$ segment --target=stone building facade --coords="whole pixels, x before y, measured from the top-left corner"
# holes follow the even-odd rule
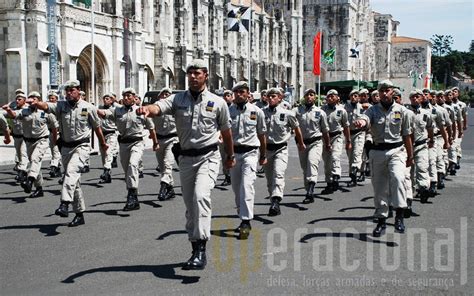
[[[251,45],[249,50],[248,33],[227,32],[227,0],[94,0],[93,4],[95,26],[92,26],[91,10],[78,0],[56,0],[56,46],[58,53],[58,84],[70,79],[79,79],[89,101],[97,102],[103,94],[111,91],[118,93],[126,86],[134,87],[141,96],[149,89],[157,89],[167,86],[177,89],[186,89],[185,67],[193,58],[202,58],[208,62],[210,70],[209,88],[213,91],[223,87],[230,88],[238,80],[250,80],[253,91],[274,86],[282,86],[299,96],[303,89],[302,1],[254,1]],[[45,95],[51,84],[49,70],[51,50],[48,40],[48,24],[46,0],[0,0],[0,84],[0,104],[9,101],[15,89],[21,88],[28,92],[35,89]],[[92,35],[94,42],[94,54],[95,88],[92,92]],[[250,6],[250,0],[232,0],[233,5]],[[250,78],[248,73],[249,55],[251,59]]]
[[[429,41],[406,37],[397,36],[397,30],[400,23],[389,14],[382,14],[373,11],[370,6],[370,0],[306,0],[303,6],[303,20],[305,52],[304,79],[307,86],[316,86],[318,76],[312,75],[313,59],[312,43],[316,32],[322,31],[322,52],[331,48],[336,48],[335,64],[329,65],[322,63],[321,82],[327,82],[345,80],[362,80],[369,81],[390,79],[406,93],[413,89],[413,78],[408,77],[410,71],[419,73],[423,73],[423,78],[431,73],[431,45]],[[359,58],[349,58],[351,48],[359,48]],[[422,87],[422,82],[418,82],[418,87]]]

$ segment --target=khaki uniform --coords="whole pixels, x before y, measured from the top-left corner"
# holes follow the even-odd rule
[[[105,152],[101,146],[100,148],[101,158],[104,169],[109,169],[110,171],[112,165],[113,157],[117,155],[118,146],[117,135],[117,127],[114,121],[107,118],[101,119],[101,126],[105,141],[109,147]],[[104,106],[99,106],[99,109],[104,110],[114,110],[115,106],[116,105],[108,107]]]
[[[172,115],[165,115],[161,115],[153,118],[154,123],[156,132],[157,139],[159,144],[159,148],[156,152],[156,156],[160,170],[161,176],[161,181],[169,185],[174,185],[174,180],[172,174],[172,170],[174,162],[175,162],[173,153],[172,152],[172,148],[178,141],[175,119]]]
[[[366,136],[364,135],[366,134],[365,129],[358,129],[354,127],[354,122],[359,119],[364,112],[365,111],[360,103],[356,103],[354,106],[349,100],[345,105],[345,110],[347,111],[351,138],[352,148],[351,150],[347,150],[347,154],[349,162],[349,169],[356,168],[360,171],[362,166],[362,155],[363,155]]]
[[[146,118],[142,115],[137,115],[136,110],[140,106],[133,105],[129,107],[125,106],[119,106],[105,111],[105,118],[115,122],[119,135],[118,139],[120,160],[123,169],[125,173],[125,180],[127,189],[137,189],[139,184],[139,164],[142,158],[144,149],[144,144],[143,140],[146,135],[145,129],[154,129],[153,121],[149,118]]]
[[[444,141],[441,135],[441,129],[444,129],[445,124],[446,124],[443,116],[440,112],[438,107],[430,104],[425,108],[431,115],[433,123],[433,141],[434,139],[433,147],[428,148],[429,156],[429,174],[431,182],[437,182],[438,174],[437,168],[438,150],[441,148],[440,154],[442,154],[442,149]]]
[[[16,115],[15,119],[21,120],[24,131],[23,137],[26,144],[27,155],[30,162],[28,177],[31,177],[35,179],[34,183],[35,187],[42,187],[43,183],[43,179],[41,171],[41,165],[45,154],[49,146],[49,129],[58,128],[58,124],[54,117],[54,115],[45,113],[44,111],[39,111],[28,108],[24,108],[24,109],[16,111]]]
[[[456,163],[457,161],[456,140],[458,136],[458,129],[456,125],[456,136],[453,140],[453,143],[447,152],[447,161],[446,165],[450,164],[449,163],[449,162]],[[454,104],[444,104],[443,106],[448,112],[451,123],[454,124],[454,123],[459,124],[458,113],[455,109],[453,105]]]
[[[372,105],[363,116],[367,116],[371,133],[373,137],[374,146],[370,151],[370,164],[372,172],[372,183],[374,191],[375,216],[379,218],[387,218],[390,204],[397,208],[406,208],[407,204],[405,174],[407,170],[406,165],[407,156],[403,143],[403,136],[409,136],[412,132],[412,124],[406,108],[396,103],[394,103],[386,112],[381,104]]]
[[[447,169],[447,150],[443,148],[443,146],[441,140],[438,143],[437,148],[438,146],[437,153],[437,172],[440,173],[445,174]],[[451,129],[452,123],[451,117],[449,111],[443,106],[447,106],[445,104],[443,105],[436,105],[437,110],[444,120],[446,129]]]
[[[215,184],[219,171],[220,156],[217,148],[219,140],[220,131],[230,129],[228,106],[224,100],[205,89],[195,100],[189,91],[177,94],[156,102],[163,114],[171,114],[175,116],[177,132],[181,149],[179,160],[180,177],[182,186],[182,193],[186,208],[186,228],[190,241],[205,240],[210,239],[211,215],[211,191]]]
[[[8,124],[6,119],[4,115],[2,114],[4,113],[0,113],[0,131],[2,131],[2,132],[8,128]]]
[[[62,143],[61,154],[65,172],[61,196],[61,202],[72,202],[73,209],[75,213],[81,213],[85,211],[85,204],[83,194],[80,185],[81,170],[83,169],[90,154],[90,140],[92,128],[96,128],[100,127],[100,120],[98,116],[96,107],[89,103],[81,99],[73,107],[66,101],[60,101],[56,103],[48,103],[48,108],[46,112],[54,113],[59,123],[59,129],[61,136]]]
[[[301,105],[294,109],[295,114],[300,127],[303,138],[306,148],[304,151],[299,151],[300,164],[303,171],[305,188],[308,189],[308,185],[310,182],[317,183],[319,164],[321,160],[323,146],[322,133],[325,133],[329,131],[326,113],[320,108],[313,104],[309,109],[306,105]]]
[[[267,108],[263,109],[267,128],[267,162],[264,167],[265,174],[267,181],[267,186],[268,192],[271,197],[278,197],[282,198],[284,194],[285,180],[285,174],[288,163],[288,152],[287,143],[291,136],[291,131],[300,125],[299,124],[293,111],[284,108],[279,105],[274,108]]]
[[[320,108],[327,114],[328,122],[329,132],[332,149],[329,152],[327,149],[323,149],[323,156],[325,172],[325,181],[329,183],[333,182],[333,176],[341,176],[341,167],[340,160],[344,142],[343,135],[343,128],[349,126],[348,115],[346,110],[342,106],[338,105],[332,107],[328,105],[325,105]]]
[[[409,108],[413,113],[413,119],[412,126],[414,137],[414,147],[413,152],[414,160],[414,164],[411,168],[411,174],[412,186],[419,191],[426,190],[430,187],[429,162],[428,135],[428,129],[433,129],[434,125],[431,112],[421,108],[416,109],[410,106]]]
[[[13,138],[15,150],[16,151],[15,158],[16,168],[20,171],[26,171],[28,166],[28,158],[26,150],[26,145],[23,139],[23,134],[22,119],[12,119],[12,125],[11,134]],[[17,109],[15,104],[10,104],[11,109]]]
[[[457,102],[452,104],[457,115],[458,120],[458,124],[460,124],[462,130],[464,119],[463,115],[467,115],[467,108],[465,103],[459,100]],[[462,156],[462,150],[461,148],[462,138],[457,137],[454,141],[453,143],[455,147],[454,148],[456,152],[456,158],[461,158]]]
[[[232,131],[236,164],[230,171],[231,174],[232,186],[235,196],[235,202],[239,216],[241,220],[251,220],[254,216],[254,200],[255,194],[254,183],[256,179],[256,172],[259,159],[259,151],[260,143],[258,136],[266,133],[265,115],[261,109],[250,103],[246,103],[242,110],[235,104],[230,106],[229,110],[232,127]]]
[[[61,154],[57,145],[54,144],[53,138],[53,134],[51,133],[50,132],[49,139],[49,146],[51,153],[51,157],[50,166],[53,167],[60,167],[61,163]],[[53,117],[56,122],[57,120]]]

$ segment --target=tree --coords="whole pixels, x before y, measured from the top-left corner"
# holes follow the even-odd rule
[[[474,40],[471,40],[470,47],[469,46],[469,51],[472,53],[474,53]]]
[[[430,38],[433,44],[432,53],[436,56],[443,56],[450,53],[451,51],[451,47],[453,43],[453,37],[450,35],[440,35],[436,34],[431,38]]]

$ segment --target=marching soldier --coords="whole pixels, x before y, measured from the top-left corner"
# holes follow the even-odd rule
[[[436,104],[435,99],[436,95],[436,91],[431,91],[428,89],[424,89],[421,104],[422,108],[428,111],[431,115],[432,119],[434,123],[433,136],[433,140],[434,142],[432,147],[429,147],[429,164],[430,186],[428,190],[430,197],[435,197],[437,192],[438,176],[437,168],[438,150],[441,157],[443,147],[449,147],[449,142],[445,127],[446,123],[444,117],[439,110],[439,108]]]
[[[61,177],[61,169],[60,171],[61,163],[61,155],[59,149],[57,145],[55,145],[55,139],[56,139],[58,135],[54,135],[50,129],[49,140],[49,146],[51,153],[50,170],[49,174],[51,178],[57,177]],[[58,99],[58,97],[57,93],[53,90],[51,90],[48,94],[48,102],[53,103],[57,103]],[[56,121],[57,121],[55,117],[53,115],[52,118]]]
[[[12,122],[11,136],[13,137],[15,150],[16,151],[15,160],[16,164],[14,170],[18,171],[15,179],[20,183],[26,180],[27,175],[26,171],[28,166],[28,158],[26,150],[26,144],[23,139],[23,134],[22,119],[13,119]],[[27,108],[26,101],[26,96],[21,89],[16,90],[16,95],[15,102],[11,102],[9,105],[10,108],[16,110],[22,110],[23,108]]]
[[[251,227],[250,221],[254,218],[254,201],[255,193],[254,184],[256,177],[257,163],[263,166],[266,162],[266,140],[265,135],[266,131],[265,116],[262,110],[247,100],[250,93],[248,84],[245,82],[239,82],[232,89],[235,99],[229,110],[232,127],[232,132],[236,165],[230,170],[232,182],[232,186],[235,196],[235,200],[237,211],[242,224],[238,227],[239,235],[239,239],[247,239],[250,233]]]
[[[210,193],[215,184],[219,169],[220,156],[218,150],[219,134],[221,134],[227,153],[226,167],[230,169],[235,163],[231,127],[229,119],[229,110],[224,100],[208,91],[206,85],[208,78],[208,69],[204,61],[199,59],[193,61],[186,70],[189,88],[186,92],[180,93],[155,103],[141,108],[138,113],[150,116],[157,116],[161,114],[171,114],[175,116],[180,147],[179,165],[183,197],[186,208],[186,228],[193,250],[191,258],[184,264],[183,269],[204,269],[207,263],[206,254],[206,244],[210,237],[211,217],[212,213]]]
[[[27,108],[15,111],[15,112],[7,106],[4,108],[7,112],[9,117],[21,120],[24,132],[23,137],[26,144],[27,155],[30,163],[27,178],[20,184],[26,193],[31,193],[29,197],[34,198],[43,196],[43,179],[41,171],[41,165],[45,154],[49,146],[49,129],[51,129],[53,134],[53,138],[56,138],[58,124],[53,115],[47,114],[43,111],[38,111],[36,107],[36,103],[41,101],[41,95],[35,91],[28,94],[28,103],[31,105]],[[33,183],[36,189],[32,194],[31,192]]]
[[[154,125],[151,119],[146,118],[142,115],[138,115],[136,111],[140,106],[135,104],[135,98],[136,94],[134,88],[125,88],[122,93],[123,100],[122,101],[123,105],[110,109],[103,110],[99,109],[97,112],[100,116],[108,120],[115,122],[119,134],[118,138],[119,146],[120,161],[125,174],[125,180],[128,193],[126,204],[123,210],[126,211],[138,210],[140,206],[138,199],[139,171],[139,164],[142,158],[144,149],[144,143],[145,129],[149,129],[151,137],[153,141],[153,150],[155,151],[158,145],[154,129]]]
[[[365,135],[366,133],[364,129],[358,129],[354,127],[354,123],[365,111],[362,106],[359,102],[359,91],[355,90],[352,90],[349,95],[349,100],[345,105],[345,110],[347,111],[349,124],[352,149],[346,150],[348,155],[349,163],[349,175],[351,179],[350,186],[357,186],[358,176],[359,172],[361,172],[362,160],[366,136]]]
[[[295,116],[294,112],[285,108],[280,105],[282,99],[281,92],[278,88],[270,88],[267,93],[269,104],[268,108],[263,109],[265,116],[267,131],[267,141],[266,152],[267,162],[264,166],[265,175],[267,180],[267,188],[271,201],[271,205],[269,211],[269,216],[274,216],[282,214],[279,205],[284,195],[285,177],[285,172],[287,168],[288,160],[288,150],[287,143],[291,136],[292,129],[295,133],[297,144],[300,151],[304,150],[306,147],[303,140],[300,128]]]
[[[56,103],[34,102],[38,109],[55,114],[58,121],[61,137],[58,141],[62,157],[65,173],[62,187],[60,207],[54,213],[61,217],[68,217],[68,206],[72,203],[73,209],[76,215],[72,221],[68,226],[73,227],[81,225],[85,223],[83,212],[85,211],[85,204],[83,194],[80,185],[80,179],[82,170],[86,162],[90,155],[90,140],[92,127],[94,128],[100,143],[104,150],[108,148],[100,127],[100,120],[97,114],[97,109],[91,104],[81,99],[80,92],[80,82],[76,80],[71,80],[66,82],[64,86],[66,93],[66,101],[59,101]]]
[[[444,106],[449,112],[452,125],[452,135],[453,139],[451,145],[451,146],[448,150],[448,161],[447,170],[450,175],[456,175],[457,153],[457,149],[456,145],[457,145],[458,138],[462,138],[463,131],[462,128],[462,118],[460,118],[461,113],[460,113],[457,105],[453,104],[453,94],[451,90],[446,90],[444,94],[445,102]]]
[[[392,95],[393,93],[393,84],[388,80],[384,80],[378,86],[380,97],[380,103],[369,108],[361,119],[357,120],[354,125],[358,128],[368,126],[373,136],[374,144],[370,152],[370,160],[372,171],[372,183],[374,190],[375,217],[379,219],[376,227],[373,232],[374,237],[380,237],[385,231],[388,214],[389,204],[396,208],[395,227],[395,231],[401,233],[405,233],[405,227],[403,222],[404,210],[407,206],[406,199],[406,190],[404,190],[404,185],[406,167],[413,165],[413,148],[410,135],[412,125],[408,116],[407,109],[403,106],[394,102]]]
[[[418,90],[410,92],[409,98],[411,102],[409,109],[414,113],[413,122],[413,139],[412,139],[414,147],[414,164],[411,168],[411,175],[412,185],[420,199],[422,203],[426,203],[430,195],[429,192],[430,183],[429,166],[429,151],[428,149],[434,146],[433,133],[434,124],[431,113],[425,109],[421,108],[421,103],[423,95],[422,91]],[[410,204],[407,205],[410,209]]]
[[[100,148],[101,158],[104,170],[100,177],[99,183],[111,183],[112,180],[111,175],[111,171],[112,165],[114,158],[115,151],[117,147],[117,127],[114,121],[108,118],[103,118],[101,122],[102,133],[109,148],[105,150]],[[103,105],[99,106],[98,110],[112,110],[115,108],[114,104],[114,100],[111,94],[105,94],[102,99],[103,99]]]
[[[323,156],[325,172],[325,180],[328,184],[321,194],[331,194],[339,188],[339,181],[341,174],[341,168],[340,159],[344,140],[343,139],[342,134],[343,132],[346,142],[346,150],[352,149],[348,118],[348,115],[344,107],[337,104],[339,99],[338,92],[333,89],[328,91],[326,98],[327,104],[320,108],[326,113],[328,120],[329,133],[331,146],[331,150],[323,149]]]
[[[364,181],[366,176],[370,176],[370,167],[368,164],[368,153],[370,149],[370,145],[372,144],[372,136],[370,132],[365,132],[365,136],[364,149],[362,156],[361,172],[360,177],[358,181],[362,182]],[[363,112],[364,113],[371,106],[372,106],[369,101],[369,91],[366,89],[362,89],[359,93],[359,101],[362,106]]]
[[[303,204],[314,203],[314,190],[317,182],[319,165],[321,158],[323,147],[323,139],[325,146],[330,146],[329,131],[326,113],[321,108],[317,107],[315,103],[316,93],[314,89],[307,89],[304,93],[304,99],[302,104],[295,109],[296,117],[300,127],[304,143],[306,147],[303,151],[299,151],[300,164],[303,171],[304,179],[304,185],[307,192]],[[324,148],[330,150],[330,147]]]
[[[1,130],[4,136],[4,144],[9,144],[11,141],[10,130],[9,130],[7,121],[3,114],[4,113],[0,113],[0,132]]]
[[[460,121],[462,122],[461,126],[461,130],[463,130],[463,131],[467,129],[467,105],[463,101],[459,100],[459,96],[460,94],[459,89],[458,87],[454,87],[452,88],[453,96],[453,104],[458,106],[459,112],[458,110],[458,115],[461,119]],[[457,162],[455,166],[456,169],[460,169],[460,161],[462,157],[462,150],[461,146],[462,140],[463,139],[460,135],[456,140]]]
[[[261,109],[262,109],[268,106],[267,90],[262,90],[260,94],[260,100],[255,105]]]
[[[174,162],[174,158],[172,150],[173,146],[178,142],[178,135],[177,135],[175,119],[172,115],[164,114],[153,118],[158,144],[158,148],[156,151],[156,156],[160,170],[161,176],[160,188],[158,198],[161,201],[175,197],[175,193],[173,188],[174,182],[172,174],[172,170]],[[172,94],[172,90],[168,88],[163,88],[158,95],[158,101],[163,100],[170,96]]]
[[[223,166],[222,171],[223,169],[224,178],[223,182],[219,185],[222,186],[226,186],[231,185],[231,181],[230,170],[225,168],[225,164],[227,156],[225,152],[225,148],[224,144],[221,139],[219,145],[219,149],[221,156]],[[223,98],[227,104],[228,107],[230,108],[234,100],[234,95],[232,91],[230,90],[225,90],[223,93]]]
[[[445,126],[448,138],[448,145],[441,149],[437,150],[437,168],[438,180],[437,189],[444,189],[445,185],[444,181],[447,170],[447,152],[451,145],[452,145],[455,133],[455,129],[453,129],[453,126],[451,114],[446,107],[444,93],[443,91],[439,91],[436,95],[437,109],[442,116],[445,122]]]
[[[369,102],[373,105],[378,104],[380,102],[380,98],[379,93],[377,90],[374,90],[371,94]]]

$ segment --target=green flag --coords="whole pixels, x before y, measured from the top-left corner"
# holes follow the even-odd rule
[[[73,4],[83,3],[86,7],[91,7],[92,3],[92,0],[73,0]]]
[[[323,60],[328,64],[333,64],[334,62],[336,50],[337,49],[333,48],[328,50],[327,50],[323,52]]]

